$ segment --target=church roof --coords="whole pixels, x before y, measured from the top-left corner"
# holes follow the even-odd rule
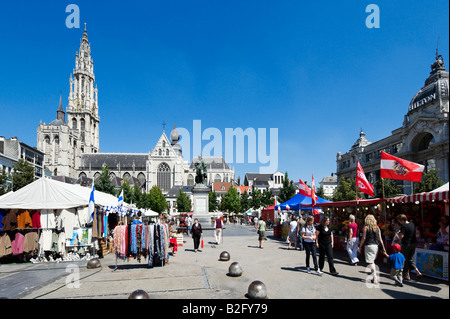
[[[229,169],[228,165],[225,161],[223,157],[202,157],[202,158],[205,163],[207,167],[207,169]],[[194,157],[190,165],[190,169],[193,169],[196,162],[198,162],[198,157]]]
[[[148,154],[115,153],[97,153],[95,154],[82,154],[81,161],[81,169],[101,170],[101,169],[105,163],[110,170],[123,170],[145,170],[148,158]]]

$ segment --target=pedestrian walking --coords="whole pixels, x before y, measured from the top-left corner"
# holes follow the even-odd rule
[[[192,225],[191,232],[194,243],[194,251],[197,252],[200,244],[200,241],[202,237],[202,227],[197,218],[194,219],[194,224]]]
[[[297,245],[297,237],[298,233],[297,229],[298,225],[297,218],[296,219],[295,215],[290,223],[289,240],[288,247],[288,251],[291,247],[291,244],[294,243],[294,248],[296,251]]]
[[[386,254],[385,252],[385,256],[389,258],[392,262],[391,271],[390,275],[391,279],[394,279],[396,285],[403,287],[403,271],[405,260],[406,260],[404,256],[400,251],[401,251],[401,247],[398,243],[393,245],[394,253],[390,255]]]
[[[410,271],[415,269],[416,273],[416,278],[417,280],[421,279],[422,275],[418,268],[417,268],[413,258],[414,256],[417,243],[416,230],[415,226],[413,222],[408,221],[406,215],[401,214],[396,218],[401,226],[397,237],[401,240],[401,251],[404,256],[406,260],[404,270],[404,280],[410,280]]]
[[[263,248],[263,241],[267,239],[266,234],[266,224],[263,218],[261,218],[258,222],[257,226],[257,230],[259,243],[259,248]]]
[[[322,273],[319,269],[317,261],[316,252],[317,254],[316,245],[316,229],[314,226],[314,218],[310,216],[306,220],[305,225],[302,230],[302,236],[306,253],[306,262],[307,272],[311,274],[310,263],[310,257],[312,258],[315,270],[317,275],[322,275]]]
[[[350,258],[350,262],[351,264],[356,266],[358,264],[359,260],[357,256],[358,251],[359,239],[358,230],[358,226],[356,222],[355,221],[355,216],[350,214],[349,218],[350,222],[348,228],[348,237],[346,249]]]
[[[299,215],[297,231],[297,235],[299,243],[299,250],[302,251],[304,250],[303,239],[301,235],[301,231],[306,223],[302,216],[303,215]]]
[[[330,223],[330,219],[328,216],[324,216],[320,224],[317,228],[316,236],[316,240],[317,246],[319,250],[319,267],[320,271],[323,271],[325,260],[326,255],[329,266],[330,274],[337,277],[338,273],[334,266],[333,250],[334,244],[334,239],[333,234],[329,225]]]
[[[360,253],[364,247],[364,252],[366,263],[367,263],[373,277],[372,283],[378,284],[378,280],[377,275],[375,264],[375,259],[377,258],[379,245],[380,247],[381,245],[383,254],[386,252],[383,241],[382,242],[381,232],[373,215],[370,214],[365,217],[365,225],[363,229],[363,235],[358,250]]]
[[[219,245],[222,236],[223,226],[223,222],[221,218],[217,217],[215,221],[215,237],[217,245]]]
[[[188,234],[192,233],[191,232],[191,228],[192,220],[190,216],[189,215],[186,219],[186,223],[188,228]]]

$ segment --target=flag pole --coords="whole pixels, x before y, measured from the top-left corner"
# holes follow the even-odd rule
[[[387,216],[386,207],[385,195],[384,184],[384,178],[381,178],[382,182],[383,201],[383,208],[385,222],[384,225],[385,230],[387,230],[386,229]],[[386,242],[386,231],[384,232],[384,236]]]

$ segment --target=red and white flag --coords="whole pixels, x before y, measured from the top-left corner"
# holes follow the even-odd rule
[[[359,159],[357,163],[356,180],[356,185],[359,189],[362,192],[370,196],[374,197],[373,186],[374,185],[370,184],[366,177],[361,165],[360,166]]]
[[[312,173],[312,188],[311,193],[312,203],[313,207],[316,203],[315,188],[314,181],[314,177]]]
[[[300,178],[299,181],[299,194],[302,195],[309,197],[311,197],[311,190]]]
[[[411,181],[416,182],[420,182],[424,168],[424,165],[419,164],[412,162],[393,156],[381,151],[380,176],[382,178]]]

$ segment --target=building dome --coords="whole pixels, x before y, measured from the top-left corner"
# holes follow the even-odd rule
[[[441,55],[436,55],[436,59],[431,65],[431,69],[430,76],[426,79],[425,84],[415,95],[411,101],[409,105],[408,113],[413,112],[427,105],[430,105],[439,100],[449,97],[449,74],[446,70],[444,61]]]
[[[170,135],[170,138],[172,142],[171,144],[174,145],[179,141],[179,134],[176,128],[176,125],[174,125],[174,129],[172,131]]]

